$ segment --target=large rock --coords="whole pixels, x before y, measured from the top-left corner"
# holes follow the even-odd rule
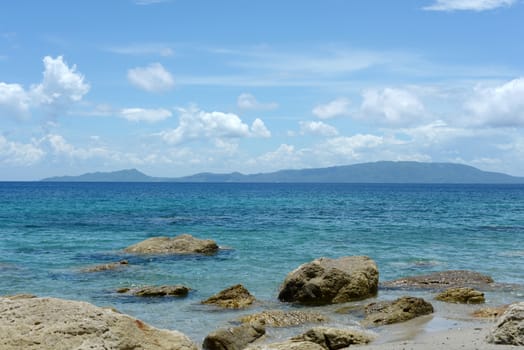
[[[416,317],[433,313],[433,306],[428,302],[421,298],[409,297],[402,297],[392,301],[380,302],[367,305],[365,309],[366,317],[362,322],[363,325],[368,326],[376,326],[397,323],[407,321]]]
[[[265,327],[260,323],[250,323],[248,324],[244,324],[237,327],[229,328],[222,328],[211,333],[204,339],[202,347],[206,350],[242,350],[248,345],[264,335],[265,333]]]
[[[140,254],[197,254],[212,255],[218,252],[219,248],[215,241],[207,239],[199,239],[187,234],[183,234],[172,238],[166,237],[153,237],[133,245],[124,249],[125,253]]]
[[[293,311],[271,310],[245,316],[239,320],[243,323],[248,323],[259,322],[270,327],[288,327],[301,325],[309,323],[319,323],[328,321],[328,318],[320,313],[303,311]]]
[[[206,300],[202,301],[203,304],[209,304],[219,306],[225,308],[238,309],[247,307],[252,304],[255,300],[255,298],[245,287],[240,284],[230,287],[212,296]]]
[[[337,350],[341,348],[345,348],[357,344],[366,344],[374,340],[371,336],[361,331],[350,329],[345,329],[322,327],[316,327],[299,336],[292,338],[293,341],[303,341],[312,342],[320,345],[326,350]]]
[[[131,294],[135,296],[142,297],[163,297],[167,296],[182,297],[187,296],[191,289],[185,286],[181,285],[172,285],[174,286],[167,285],[162,286],[148,286],[136,288],[122,288],[116,291],[119,293],[126,293]]]
[[[14,299],[0,298],[0,350],[68,350],[72,349],[153,350],[196,350],[197,348],[188,337],[179,332],[157,329],[129,316],[118,313],[110,309],[100,308],[88,303],[50,298],[32,298]]]
[[[473,304],[480,304],[485,302],[484,293],[471,288],[465,287],[460,287],[456,288],[451,288],[444,291],[438,294],[435,298],[437,300],[446,302],[450,303]]]
[[[98,265],[86,268],[81,271],[83,272],[99,272],[103,271],[114,270],[127,266],[129,264],[127,260],[121,260],[121,261],[103,264]]]
[[[524,346],[524,302],[519,302],[521,303],[512,304],[497,321],[495,325],[487,336],[487,341],[490,343],[520,346]]]
[[[481,289],[487,287],[494,282],[491,277],[477,272],[465,270],[451,270],[438,272],[425,275],[407,277],[381,283],[381,287],[388,288],[411,289],[425,289],[442,290],[450,288],[465,287],[479,288]]]
[[[360,300],[376,295],[378,287],[378,281],[379,275],[377,267],[374,261],[368,257],[364,256],[349,256],[336,259],[324,258],[320,258],[300,266],[295,270],[288,274],[280,290],[279,299],[285,302],[295,302],[306,304],[322,305]]]
[[[246,348],[246,350],[326,350],[321,346],[313,342],[307,341],[297,341],[289,340],[289,341],[274,343],[258,345],[251,345]]]

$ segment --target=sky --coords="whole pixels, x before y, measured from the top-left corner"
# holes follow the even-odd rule
[[[524,176],[524,0],[141,0],[39,1],[19,0],[0,3],[0,181],[35,180],[50,176],[135,168],[149,175],[172,177],[204,172],[233,172],[252,173],[353,164],[380,160],[464,163],[486,170]]]

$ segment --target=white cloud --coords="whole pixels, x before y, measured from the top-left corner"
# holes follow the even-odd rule
[[[474,125],[485,125],[499,127],[524,126],[524,78],[522,77],[494,87],[487,87],[477,86],[472,97],[465,103],[465,108],[473,115],[474,119],[470,119],[468,122]]]
[[[271,137],[271,133],[267,128],[262,120],[258,118],[256,118],[253,122],[251,128],[251,135],[254,137],[269,138]]]
[[[0,163],[12,164],[13,165],[29,166],[38,162],[45,156],[45,152],[41,149],[38,146],[35,142],[29,143],[26,144],[7,140],[4,136],[0,135]]]
[[[136,87],[149,92],[161,92],[166,91],[174,87],[174,80],[171,74],[159,63],[153,63],[145,67],[138,67],[128,70],[127,76],[130,83]]]
[[[327,119],[336,117],[340,116],[344,116],[349,114],[349,109],[350,101],[346,98],[338,98],[326,104],[316,106],[312,111],[312,113],[321,119]]]
[[[237,106],[242,109],[251,110],[269,110],[276,109],[279,105],[273,102],[267,103],[262,103],[258,101],[252,94],[246,93],[242,93],[237,100]]]
[[[47,142],[51,148],[51,153],[57,156],[64,156],[73,159],[77,159],[84,160],[94,158],[102,158],[106,159],[117,160],[118,158],[117,154],[99,146],[86,148],[77,147],[69,143],[63,136],[56,134],[47,134],[40,142]]]
[[[436,0],[433,4],[424,8],[425,10],[440,11],[455,11],[462,10],[483,11],[495,9],[501,7],[508,7],[516,3],[516,0]]]
[[[22,116],[28,113],[30,105],[30,101],[29,97],[24,89],[21,85],[17,84],[7,84],[0,81],[0,111],[4,111],[7,113],[13,113],[14,116]]]
[[[361,150],[370,149],[380,146],[384,143],[384,138],[381,136],[372,135],[368,134],[358,134],[353,136],[347,137],[338,137],[327,140],[321,147],[333,154],[342,155],[351,159],[359,159],[358,155]]]
[[[401,125],[410,124],[424,118],[426,113],[424,106],[420,100],[413,94],[405,90],[389,88],[386,88],[380,91],[372,89],[363,92],[363,100],[361,108],[362,117],[366,119],[374,119],[381,123],[393,125]]]
[[[162,121],[172,116],[171,111],[162,108],[156,109],[132,108],[125,108],[120,111],[120,116],[130,121],[137,122],[143,121],[151,123]]]
[[[62,55],[55,58],[46,55],[43,60],[45,68],[43,74],[43,79],[41,83],[31,87],[31,98],[34,104],[49,106],[53,109],[67,108],[70,104],[81,101],[84,95],[88,93],[90,86],[84,82],[84,76],[76,71],[76,65],[69,67],[64,61]]]
[[[211,112],[202,111],[195,106],[185,109],[183,108],[179,109],[180,114],[178,127],[174,129],[161,132],[160,135],[164,141],[174,145],[180,144],[188,141],[207,138],[207,139],[238,138],[248,137],[251,135],[249,126],[243,122],[237,114],[219,112],[215,111]]]
[[[334,127],[321,121],[302,121],[298,124],[300,124],[300,130],[301,134],[308,134],[322,136],[327,137],[338,136],[338,130]]]

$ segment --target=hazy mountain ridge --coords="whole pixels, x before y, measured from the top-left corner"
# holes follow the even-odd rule
[[[189,176],[174,178],[151,177],[135,169],[130,169],[111,172],[102,172],[88,173],[78,176],[64,176],[47,178],[40,181],[53,182],[193,182],[244,183],[250,182],[259,183],[384,183],[524,183],[524,177],[516,177],[501,173],[483,171],[470,166],[452,163],[436,163],[402,162],[381,161],[372,163],[365,163],[343,166],[294,170],[284,170],[268,173],[262,173],[245,175],[237,172],[224,174],[206,173],[200,173]]]

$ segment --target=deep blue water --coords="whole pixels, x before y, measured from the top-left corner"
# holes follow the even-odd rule
[[[239,312],[213,312],[198,303],[221,289],[241,282],[264,304],[259,308],[280,307],[276,301],[279,286],[286,274],[300,264],[321,256],[368,255],[378,263],[382,280],[446,269],[470,269],[492,275],[497,281],[524,285],[524,185],[399,185],[337,184],[189,184],[167,183],[0,183],[0,294],[29,293],[89,301],[101,306],[110,305],[160,327],[178,329],[199,339],[218,324],[236,318]],[[229,247],[213,257],[186,256],[164,257],[139,257],[124,255],[121,250],[127,246],[147,238],[162,235],[172,235],[188,233],[198,237],[215,239],[222,247]],[[116,294],[114,290],[122,286],[184,283],[195,290],[185,299],[148,300],[142,301]],[[115,261],[128,258],[131,266],[118,272],[84,273],[80,269],[97,264]],[[492,303],[524,299],[521,290],[505,295],[487,295]],[[380,297],[388,298],[385,291]]]

